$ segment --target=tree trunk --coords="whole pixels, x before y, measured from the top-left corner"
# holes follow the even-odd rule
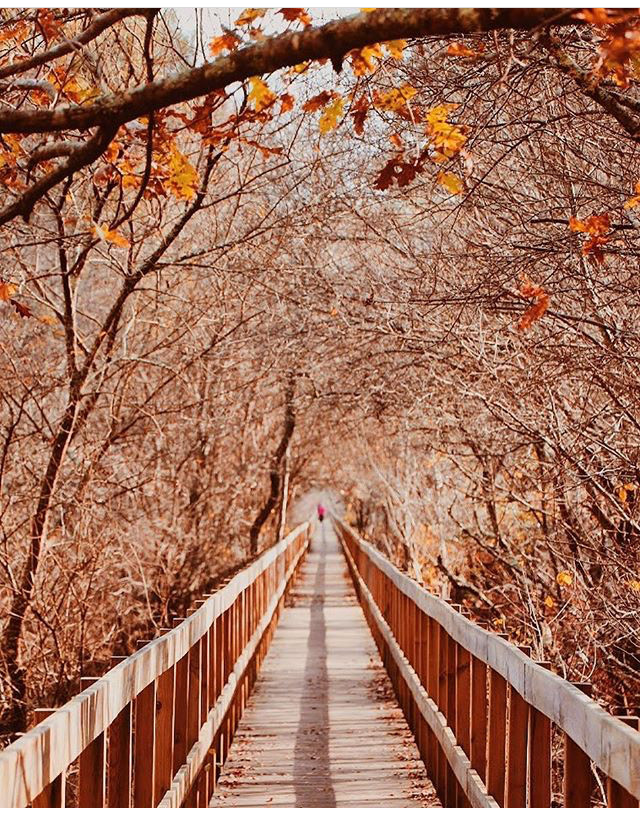
[[[273,510],[276,506],[280,497],[282,464],[295,428],[295,412],[294,405],[295,383],[294,375],[290,374],[288,378],[285,393],[285,414],[284,425],[281,439],[271,461],[270,474],[270,491],[265,502],[259,511],[250,530],[250,555],[255,556],[258,552],[258,543],[261,530]]]

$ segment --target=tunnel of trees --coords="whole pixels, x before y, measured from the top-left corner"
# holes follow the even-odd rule
[[[632,11],[384,9],[317,21],[303,8],[210,14],[156,9],[5,9],[0,12],[0,487],[0,734],[6,739],[27,727],[34,706],[56,706],[77,690],[79,675],[97,675],[115,651],[124,655],[228,571],[269,545],[296,520],[296,504],[311,488],[333,489],[344,504],[347,521],[433,592],[450,597],[574,681],[590,680],[610,708],[637,706],[640,686],[639,614],[640,360],[638,253],[640,249],[640,23]]]

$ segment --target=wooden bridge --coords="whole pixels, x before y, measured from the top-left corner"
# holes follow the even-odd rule
[[[637,717],[612,717],[589,697],[589,686],[568,683],[501,636],[484,629],[402,573],[340,521],[315,528],[304,523],[213,594],[198,601],[187,617],[127,658],[117,659],[105,676],[84,678],[82,691],[59,710],[37,710],[37,725],[0,754],[0,805],[12,807],[289,806],[516,807],[582,806],[637,807],[640,796],[640,736]]]

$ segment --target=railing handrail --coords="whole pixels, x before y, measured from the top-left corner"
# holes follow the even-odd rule
[[[428,616],[441,625],[451,638],[502,676],[523,698],[527,703],[545,715],[569,736],[607,776],[618,783],[636,798],[640,798],[640,733],[607,712],[571,683],[538,664],[517,647],[493,632],[484,629],[452,608],[447,602],[433,595],[386,559],[377,549],[359,536],[355,530],[336,517],[337,526],[349,534],[367,558],[389,578],[397,588]]]
[[[123,709],[139,695],[141,691],[189,652],[190,648],[203,637],[214,621],[231,606],[243,590],[255,581],[298,537],[306,532],[310,524],[305,522],[294,529],[282,540],[267,550],[252,563],[235,575],[230,582],[208,598],[198,609],[174,629],[155,639],[111,669],[88,688],[72,698],[43,722],[20,737],[0,753],[0,807],[24,807],[68,767],[114,720]]]

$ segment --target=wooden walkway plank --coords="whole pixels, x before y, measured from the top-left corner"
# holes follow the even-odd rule
[[[333,530],[327,521],[317,529],[299,580],[292,592],[238,729],[210,807],[436,807],[440,805],[398,704],[355,595],[343,555]]]

